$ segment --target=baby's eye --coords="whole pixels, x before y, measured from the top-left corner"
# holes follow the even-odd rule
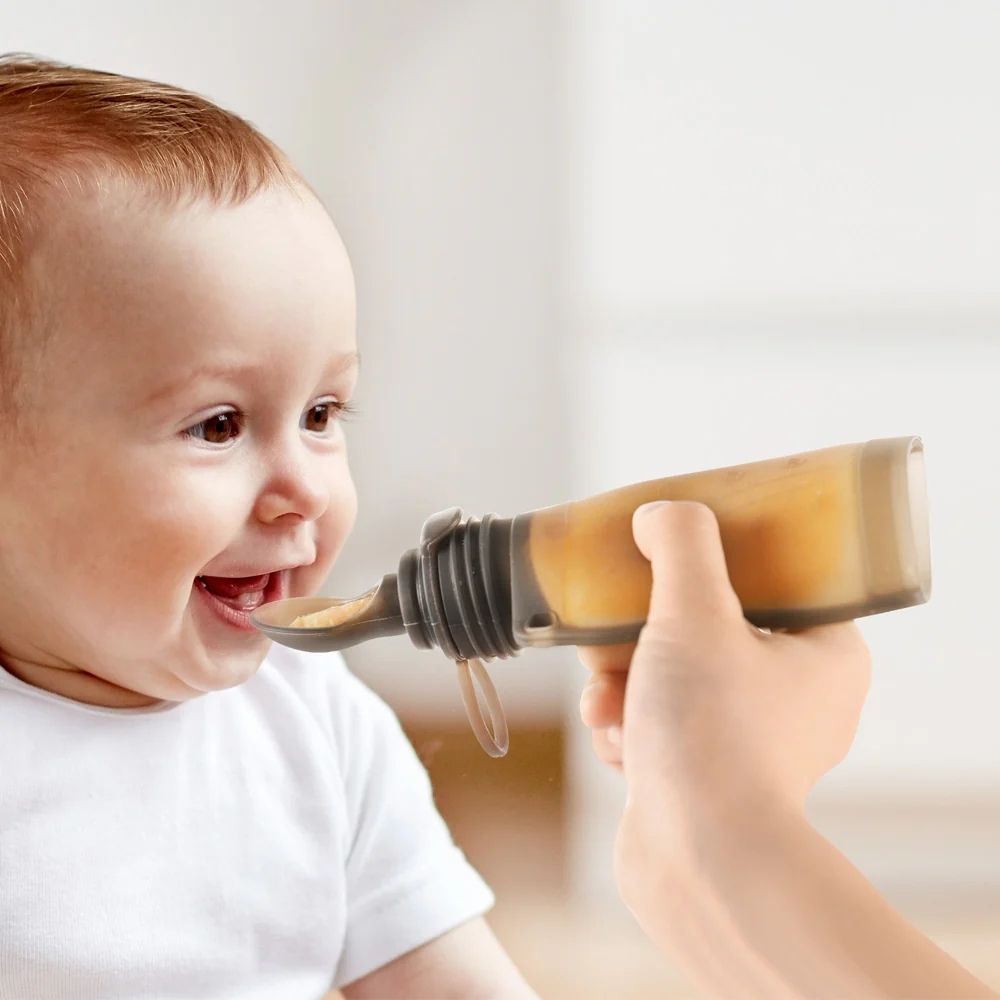
[[[301,426],[308,431],[315,433],[325,433],[329,428],[331,423],[346,409],[346,405],[334,400],[322,400],[309,407],[303,415]]]
[[[239,414],[234,411],[224,411],[213,415],[187,429],[184,433],[188,436],[212,444],[227,444],[238,436],[242,429],[242,422]]]

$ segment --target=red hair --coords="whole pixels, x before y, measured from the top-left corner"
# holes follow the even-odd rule
[[[202,97],[170,85],[55,63],[21,55],[0,56],[0,407],[15,391],[23,358],[15,357],[12,347],[35,314],[24,269],[44,213],[56,198],[82,195],[93,182],[110,175],[168,202],[201,197],[222,204],[239,204],[273,182],[305,187],[282,152],[248,122]]]

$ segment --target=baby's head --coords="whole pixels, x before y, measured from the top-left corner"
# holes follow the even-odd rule
[[[15,58],[0,59],[0,424],[0,665],[30,683],[93,703],[119,705],[159,699],[178,700],[240,682],[257,670],[268,644],[248,623],[248,610],[265,601],[315,592],[353,525],[356,503],[340,421],[356,378],[353,280],[345,250],[325,210],[277,148],[245,122],[195,95],[160,84]]]

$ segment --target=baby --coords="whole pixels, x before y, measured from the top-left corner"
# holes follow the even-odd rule
[[[433,805],[428,779],[390,711],[333,656],[311,657],[269,645],[249,620],[262,603],[316,592],[355,521],[356,504],[341,421],[355,386],[358,365],[352,273],[344,247],[320,202],[279,150],[246,122],[191,93],[160,84],[15,57],[0,58],[0,916],[0,998],[37,998],[316,998],[335,987],[348,996],[532,996],[482,919],[492,895],[455,846]]]

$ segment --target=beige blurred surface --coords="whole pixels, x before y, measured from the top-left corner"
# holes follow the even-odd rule
[[[687,981],[673,962],[655,951],[626,917],[601,910],[576,908],[565,900],[545,902],[515,899],[499,905],[491,923],[500,938],[539,995],[556,1000],[625,1000],[704,996]],[[951,900],[920,898],[897,901],[909,919],[993,988],[1000,989],[1000,902],[995,898],[989,902],[957,896]]]
[[[431,730],[409,724],[408,732],[431,773],[439,806],[467,855],[493,886],[498,902],[489,919],[496,933],[539,995],[556,1000],[629,1000],[699,996],[674,963],[651,947],[618,900],[583,897],[568,881],[563,733],[556,728],[513,731],[509,758],[499,761],[488,760],[465,729]],[[810,812],[817,825],[862,866],[880,868],[889,899],[915,924],[986,982],[1000,990],[1000,795],[986,791],[927,794],[913,791],[887,795],[821,795]],[[979,880],[971,868],[958,884],[943,884],[939,852],[960,852],[983,868]],[[882,859],[887,851],[899,860],[894,871]],[[923,870],[923,881],[912,878]]]

